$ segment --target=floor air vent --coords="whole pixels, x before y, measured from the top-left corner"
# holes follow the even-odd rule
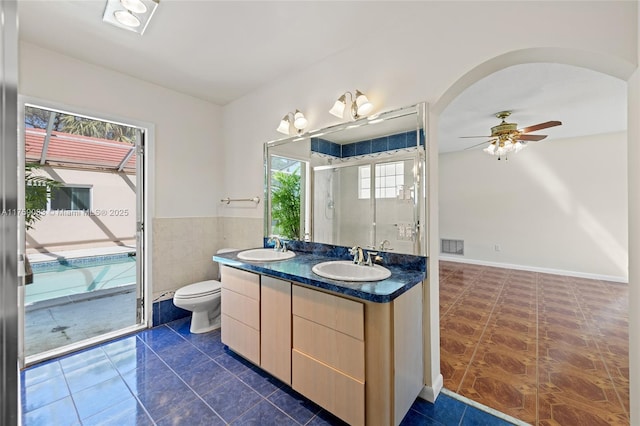
[[[441,247],[440,254],[447,254],[464,255],[464,240],[441,239]]]

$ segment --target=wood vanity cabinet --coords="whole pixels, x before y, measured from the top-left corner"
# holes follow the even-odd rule
[[[265,370],[287,384],[291,385],[291,336],[292,332],[291,313],[291,283],[289,282],[263,275],[261,279],[261,359],[260,366]]]
[[[293,320],[292,381],[292,387],[299,392],[352,425],[363,425],[365,418],[365,352],[364,329],[364,304],[297,285],[293,285]]]
[[[291,282],[240,270],[221,265],[222,296],[221,303],[221,341],[239,354],[287,384],[291,385]]]
[[[222,342],[253,363],[260,366],[260,275],[224,266],[221,266],[221,336]]]
[[[422,284],[416,286],[389,302],[379,303],[342,296],[306,286],[222,265],[222,342],[238,353],[289,385],[297,391],[351,425],[399,425],[423,387]]]
[[[390,302],[379,303],[349,298],[294,284],[292,291],[293,338],[292,359],[292,387],[351,425],[399,425],[423,387],[422,284],[418,284]]]

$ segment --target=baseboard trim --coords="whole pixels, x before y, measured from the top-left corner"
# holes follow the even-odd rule
[[[628,284],[628,277],[615,276],[595,274],[580,272],[530,266],[487,261],[456,257],[454,256],[446,256],[440,255],[439,260],[493,267],[544,273],[582,278],[624,283]]]
[[[429,402],[434,403],[441,390],[443,389],[443,377],[440,373],[436,378],[432,386],[425,385],[419,394],[419,397]]]

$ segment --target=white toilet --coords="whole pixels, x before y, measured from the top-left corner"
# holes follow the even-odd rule
[[[220,327],[220,316],[221,284],[218,273],[218,280],[208,280],[190,284],[177,290],[174,295],[173,300],[174,305],[178,307],[192,312],[190,332],[196,334],[211,331]],[[219,250],[217,254],[234,251],[237,250],[228,248]]]

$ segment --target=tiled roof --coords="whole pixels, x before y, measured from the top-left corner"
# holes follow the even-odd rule
[[[131,155],[124,165],[123,172],[136,172],[136,155],[133,144],[98,138],[88,137],[53,131],[45,155],[45,164],[55,165],[89,167],[96,169],[118,169],[129,153],[133,150]],[[46,133],[46,129],[27,128],[25,132],[25,140],[26,162],[40,162],[43,153],[43,149]]]

